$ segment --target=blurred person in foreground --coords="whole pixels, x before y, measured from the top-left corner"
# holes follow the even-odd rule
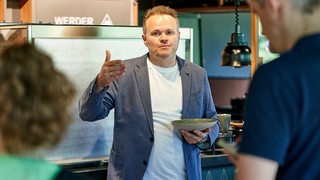
[[[262,32],[268,39],[270,43],[270,50],[275,53],[279,53],[280,57],[270,62],[259,67],[255,73],[249,88],[244,118],[245,124],[242,139],[239,144],[239,154],[236,158],[229,156],[235,163],[237,168],[236,175],[236,179],[252,180],[287,179],[320,179],[320,171],[319,167],[320,157],[320,136],[319,132],[320,124],[319,104],[320,100],[320,83],[319,79],[320,65],[320,25],[319,21],[320,15],[320,0],[249,0],[248,2],[260,19],[263,28]]]
[[[106,59],[98,75],[91,83],[80,100],[80,117],[86,121],[94,121],[105,118],[111,109],[115,108],[115,115],[113,145],[109,156],[108,171],[108,179],[187,179],[198,180],[202,179],[201,170],[200,147],[211,146],[219,134],[219,124],[202,131],[198,130],[191,132],[174,128],[170,121],[185,118],[211,118],[218,119],[212,97],[207,75],[203,68],[183,59],[176,55],[180,38],[179,23],[176,11],[166,6],[156,6],[146,12],[143,21],[143,33],[142,38],[149,51],[143,56],[124,61],[120,60],[111,60],[111,53],[106,50]]]
[[[52,59],[47,55],[37,49],[32,45],[26,44],[13,45],[4,50],[0,56],[0,157],[0,179],[20,180],[23,179],[37,180],[56,179],[82,179],[82,178],[62,169],[59,165],[53,164],[42,159],[36,158],[37,151],[46,148],[50,148],[57,144],[66,130],[71,120],[68,107],[74,97],[75,91],[74,87],[64,74],[58,71],[53,65]]]

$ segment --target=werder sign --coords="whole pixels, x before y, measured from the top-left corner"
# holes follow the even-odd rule
[[[44,0],[32,0],[32,22],[35,23],[65,24],[97,25],[133,25],[134,21],[134,4],[135,0],[56,0],[52,1]]]

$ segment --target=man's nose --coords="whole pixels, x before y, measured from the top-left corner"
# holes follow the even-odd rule
[[[160,37],[160,41],[165,41],[166,43],[167,39],[167,35],[163,33],[162,33]]]

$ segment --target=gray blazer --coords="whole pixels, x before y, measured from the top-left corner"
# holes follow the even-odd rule
[[[85,121],[94,121],[105,118],[108,114],[110,110],[114,108],[114,130],[113,145],[110,153],[108,167],[108,179],[142,179],[146,169],[154,140],[154,134],[148,72],[147,63],[147,54],[140,57],[131,59],[124,61],[127,69],[125,76],[118,79],[102,92],[96,93],[94,90],[95,78],[90,84],[79,101],[80,115],[81,119]],[[213,118],[218,119],[213,101],[206,71],[201,67],[188,61],[186,61],[177,56],[178,64],[182,80],[183,98],[183,103],[182,118]],[[200,151],[197,145],[190,145],[184,139],[183,146],[186,164],[188,179],[202,179],[201,174],[201,168]],[[219,126],[215,124],[209,134],[212,144],[219,134]]]

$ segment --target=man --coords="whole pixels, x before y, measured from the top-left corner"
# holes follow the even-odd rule
[[[191,132],[175,129],[170,122],[177,119],[188,118],[212,118],[217,119],[217,115],[213,101],[207,75],[204,69],[190,62],[184,60],[176,55],[180,37],[178,16],[174,10],[165,6],[156,6],[146,12],[143,21],[143,32],[142,39],[150,52],[142,56],[125,61],[115,60],[110,61],[111,57],[110,51],[106,51],[106,59],[99,74],[91,83],[80,100],[80,117],[86,121],[94,121],[106,117],[111,109],[115,108],[114,139],[109,158],[108,171],[108,179],[201,179],[201,164],[199,147],[207,144],[210,148],[220,132],[218,124],[203,131],[197,130]]]
[[[277,53],[281,53],[280,57],[270,62],[259,67],[254,76],[249,88],[245,114],[244,117],[245,125],[239,149],[239,154],[236,159],[232,158],[237,166],[237,170],[236,179],[254,180],[273,179],[320,179],[320,173],[319,169],[320,155],[317,150],[320,148],[320,135],[318,131],[320,127],[319,102],[320,83],[318,76],[320,69],[320,25],[319,21],[320,13],[320,0],[249,0],[248,2],[255,12],[260,18],[262,24],[263,32],[269,40],[270,44],[270,51]]]

